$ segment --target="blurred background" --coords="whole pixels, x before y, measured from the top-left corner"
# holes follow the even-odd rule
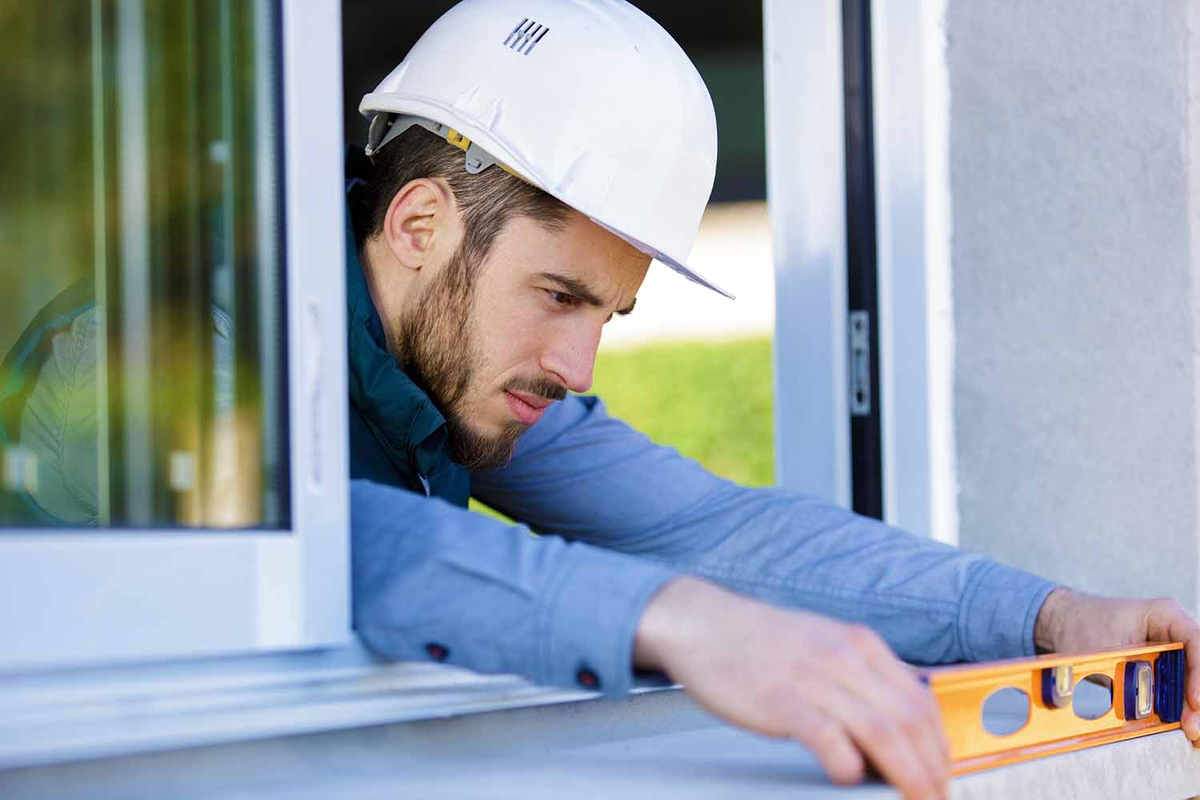
[[[288,521],[282,306],[280,127],[278,8],[268,1],[189,0],[184,2],[0,2],[0,113],[7,122],[0,134],[0,276],[5,312],[0,319],[0,524],[120,527],[282,527]]]

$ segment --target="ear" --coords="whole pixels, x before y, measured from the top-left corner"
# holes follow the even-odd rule
[[[406,183],[394,196],[387,210],[381,235],[398,262],[405,267],[417,270],[434,260],[434,253],[451,235],[450,229],[455,215],[453,198],[447,187],[437,180],[422,178]]]

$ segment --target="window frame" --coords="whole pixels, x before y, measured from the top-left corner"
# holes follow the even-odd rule
[[[947,63],[946,0],[901,4],[871,0],[874,98],[877,230],[884,521],[954,546],[958,543],[957,489],[953,423],[954,328],[950,260],[949,112],[949,75]]]
[[[282,0],[280,12],[281,86],[263,87],[268,91],[282,90],[282,161],[287,354],[288,425],[291,526],[285,530],[189,531],[166,529],[58,530],[7,528],[0,535],[0,629],[6,645],[0,649],[0,675],[75,667],[343,645],[350,641],[348,476],[346,379],[345,322],[343,178],[340,167],[342,140],[340,11],[337,0]]]
[[[777,485],[849,507],[851,501],[848,369],[845,130],[841,0],[764,0],[764,46],[767,136],[768,206],[776,273],[775,388],[775,444]]]
[[[870,0],[875,214],[878,352],[870,355],[878,363],[884,522],[951,544],[957,544],[953,415],[953,327],[949,262],[948,75],[945,60],[945,0],[900,4]],[[850,431],[845,97],[842,0],[764,0],[764,42],[768,152],[768,202],[776,266],[775,407],[778,485],[851,507],[853,460]]]

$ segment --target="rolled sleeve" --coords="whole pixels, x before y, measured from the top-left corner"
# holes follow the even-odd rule
[[[551,598],[545,605],[540,640],[543,646],[538,665],[540,682],[556,685],[575,685],[615,695],[627,693],[631,687],[633,654],[637,625],[650,599],[677,574],[652,562],[583,545],[570,545],[587,553],[587,557],[575,559],[561,574]]]
[[[980,560],[968,583],[964,598],[959,608],[958,625],[962,654],[969,662],[1035,655],[1034,632],[1037,617],[1044,602],[1057,585],[1026,572],[991,561]]]
[[[628,692],[633,682],[632,654],[637,625],[651,596],[676,574],[655,562],[549,536],[533,537],[527,529],[396,488],[366,481],[351,481],[353,610],[355,627],[367,646],[387,657],[402,660],[435,660],[485,673],[512,673],[546,684],[599,691],[613,696]]]
[[[778,489],[740,487],[718,477],[669,448],[659,446],[608,413],[596,397],[571,397],[553,405],[523,439],[512,462],[502,469],[473,476],[473,489],[489,504],[527,522],[536,530],[642,557],[780,606],[804,609],[872,626],[902,658],[924,664],[1008,658],[1033,654],[1033,632],[1038,612],[1054,585],[1030,574],[898,529],[814,497]]]

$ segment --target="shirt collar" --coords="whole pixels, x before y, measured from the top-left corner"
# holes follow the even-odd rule
[[[394,459],[402,451],[424,476],[430,474],[443,456],[448,436],[444,417],[428,397],[400,367],[386,347],[383,325],[372,300],[361,265],[349,209],[355,191],[361,184],[361,163],[366,157],[359,151],[349,148],[347,153],[346,266],[349,392],[351,403],[370,423],[381,443]]]

